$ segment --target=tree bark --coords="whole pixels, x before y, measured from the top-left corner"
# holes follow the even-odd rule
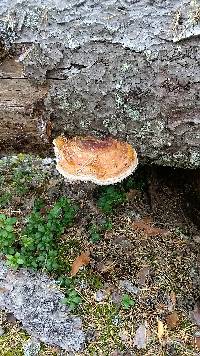
[[[128,141],[137,151],[141,162],[192,168],[200,167],[200,101],[199,97],[200,79],[199,60],[200,8],[197,0],[172,1],[162,0],[70,0],[66,1],[54,0],[19,0],[13,3],[8,0],[3,0],[0,5],[0,57],[2,62],[0,70],[0,149],[2,153],[13,151],[38,151],[42,154],[48,152],[51,146],[51,139],[61,133],[68,135],[95,135],[99,137],[111,136]]]

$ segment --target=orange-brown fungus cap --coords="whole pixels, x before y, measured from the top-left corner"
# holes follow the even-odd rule
[[[75,137],[71,139],[60,136],[53,140],[55,152],[57,160],[57,168],[60,173],[69,180],[91,181],[97,184],[103,185],[117,183],[131,174],[137,166],[138,161],[136,152],[130,144],[110,138],[103,139],[99,139],[92,137]]]

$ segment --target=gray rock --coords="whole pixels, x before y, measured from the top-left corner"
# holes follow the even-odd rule
[[[5,332],[3,328],[1,326],[0,328],[0,336],[4,335]]]
[[[111,294],[111,299],[114,304],[121,304],[122,296],[119,292],[115,291]]]
[[[31,338],[31,339],[26,342],[23,346],[24,352],[24,356],[37,356],[39,355],[40,347],[40,343],[36,340]]]
[[[64,298],[64,294],[57,288],[55,281],[51,280],[47,275],[41,273],[37,273],[22,269],[18,271],[14,271],[6,267],[5,263],[0,260],[0,287],[6,290],[0,293],[0,308],[12,312],[17,319],[21,321],[24,329],[32,336],[45,343],[58,346],[67,351],[78,351],[82,348],[85,338],[82,328],[81,319],[72,315],[67,307],[60,302]]]
[[[107,295],[107,293],[106,292],[102,290],[98,290],[95,294],[95,299],[97,302],[101,302],[106,299]]]
[[[119,284],[119,288],[121,288],[121,289],[126,291],[127,292],[134,294],[137,294],[139,291],[140,290],[129,281],[127,280],[120,280]]]
[[[197,235],[193,236],[194,243],[195,242],[199,244],[200,244],[200,235]]]

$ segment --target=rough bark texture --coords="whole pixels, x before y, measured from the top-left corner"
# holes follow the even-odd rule
[[[200,105],[199,94],[200,81],[199,60],[200,9],[198,0],[169,1],[165,0],[70,0],[66,1],[56,0],[18,0],[14,1],[4,0],[0,3],[1,55],[3,62],[0,75],[1,84],[0,95],[1,119],[0,148],[4,150],[10,147],[17,149],[38,149],[50,136],[54,137],[60,133],[72,135],[94,134],[98,136],[110,135],[126,140],[136,148],[143,162],[194,168],[200,166],[200,122],[199,109]],[[19,63],[7,59],[8,53],[13,51],[23,67],[23,73]]]

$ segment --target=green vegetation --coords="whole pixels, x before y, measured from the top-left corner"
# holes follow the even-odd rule
[[[40,187],[41,183],[45,180],[47,176],[46,170],[38,169],[38,163],[34,162],[31,156],[22,154],[20,154],[17,156],[9,157],[5,159],[0,159],[0,192],[1,190],[0,199],[0,208],[5,208],[9,206],[17,197],[19,199],[23,196]]]
[[[126,202],[127,198],[127,197],[126,193],[132,189],[135,189],[143,191],[145,189],[146,183],[145,178],[145,174],[141,175],[142,176],[130,177],[126,179],[121,183],[119,184],[102,187],[98,190],[97,204],[99,208],[104,212],[102,213],[108,214],[113,213],[115,208],[122,204]]]
[[[107,303],[99,304],[92,305],[87,303],[81,311],[81,317],[85,316],[86,326],[94,325],[98,336],[94,340],[94,341],[88,344],[86,352],[84,355],[95,355],[95,354],[99,355],[103,354],[104,355],[111,355],[111,350],[115,350],[116,348],[121,351],[125,349],[120,338],[119,333],[121,325],[121,320],[118,307],[108,302]]]
[[[16,239],[14,231],[14,225],[16,224],[17,220],[15,217],[8,217],[4,214],[0,214],[0,252],[4,253],[5,254],[13,254],[15,253],[14,244]]]
[[[126,201],[126,195],[125,191],[119,188],[117,187],[119,186],[109,186],[101,188],[99,196],[97,203],[98,207],[106,214],[112,213],[114,208],[123,203]]]
[[[134,175],[134,179],[132,176],[127,178],[122,184],[125,191],[127,192],[131,189],[135,189],[143,191],[145,190],[146,182],[144,178],[145,178],[145,173],[143,176],[141,173],[141,177],[135,177]]]
[[[68,305],[69,309],[72,310],[76,309],[79,304],[80,304],[82,300],[81,298],[75,290],[69,290],[66,297],[62,299],[62,303]]]
[[[100,224],[92,224],[89,226],[89,230],[90,240],[92,243],[96,243],[101,240],[102,237],[106,230],[111,230],[112,228],[112,221],[109,219],[107,219]]]
[[[125,353],[139,353],[151,355],[163,352],[167,355],[173,352],[183,355],[188,355],[195,351],[193,347],[193,338],[196,325],[192,324],[186,313],[188,303],[190,309],[198,288],[198,252],[183,227],[175,229],[165,240],[161,235],[155,239],[133,229],[133,222],[119,206],[125,203],[131,209],[132,201],[135,211],[141,195],[136,193],[136,200],[129,197],[130,189],[144,191],[148,183],[145,170],[140,169],[120,184],[95,189],[94,200],[102,212],[86,209],[88,197],[80,203],[84,210],[80,214],[80,220],[76,219],[77,224],[72,226],[77,209],[66,196],[54,201],[63,192],[68,190],[70,185],[65,187],[60,176],[52,176],[52,170],[43,165],[43,160],[25,155],[19,155],[0,160],[0,242],[0,252],[6,256],[8,265],[16,268],[29,267],[36,270],[40,269],[50,272],[65,295],[62,301],[74,313],[81,316],[84,331],[87,331],[87,345],[80,355],[107,355]],[[23,345],[28,336],[17,323],[12,324],[1,311],[0,320],[4,333],[0,338],[0,356],[23,356]],[[150,283],[133,296],[126,291],[122,296],[119,286],[120,278],[132,281],[143,262],[149,265],[153,277]],[[168,303],[171,299],[171,291],[177,294],[178,303],[176,307],[180,319],[174,331],[169,328],[165,317]],[[146,349],[140,351],[132,346],[137,328],[144,320],[147,322],[150,335]],[[73,261],[89,247],[91,254],[91,264],[86,268],[81,268],[75,277],[69,277]],[[163,321],[166,332],[163,339],[169,339],[166,346],[160,344],[157,335],[157,317]],[[62,351],[42,345],[39,356],[56,355]],[[144,207],[144,213],[150,212],[145,205],[145,201],[141,200],[139,211]],[[100,289],[104,298],[100,300],[95,296]],[[163,270],[167,271],[167,275],[163,274]],[[111,233],[104,233],[112,229]]]
[[[58,249],[57,245],[58,239],[63,233],[66,227],[70,225],[74,219],[77,208],[71,204],[71,203],[66,197],[61,197],[55,204],[46,214],[42,214],[41,211],[42,201],[37,201],[33,211],[27,219],[26,223],[19,235],[14,233],[13,226],[16,222],[16,218],[7,218],[3,213],[0,217],[1,239],[1,250],[6,254],[9,265],[16,268],[20,266],[37,269],[41,268],[50,271],[56,271],[59,269],[58,258]]]
[[[124,309],[129,309],[133,306],[135,305],[135,301],[133,299],[132,300],[128,294],[124,294],[122,298],[121,304]]]

